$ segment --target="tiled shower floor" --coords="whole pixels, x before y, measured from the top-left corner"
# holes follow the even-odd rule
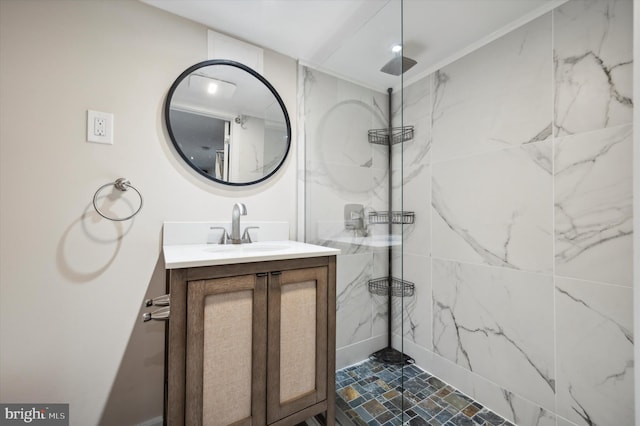
[[[469,426],[483,425],[488,426],[513,426],[513,424],[487,409],[467,396],[414,365],[400,366],[386,365],[370,359],[362,363],[336,371],[336,397],[337,407],[356,425],[388,426],[392,425]],[[401,377],[404,370],[404,378]]]

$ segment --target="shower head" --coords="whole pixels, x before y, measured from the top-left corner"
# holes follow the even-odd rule
[[[380,71],[391,75],[398,76],[406,72],[412,67],[418,63],[414,60],[401,55],[397,55],[383,66]]]

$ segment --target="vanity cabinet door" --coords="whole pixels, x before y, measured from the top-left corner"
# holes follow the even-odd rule
[[[335,418],[335,313],[336,309],[335,280],[335,256],[201,267],[170,270],[167,290],[171,295],[171,314],[167,337],[167,370],[166,417],[168,426],[216,425],[292,426],[318,414],[326,413],[326,425],[333,426]]]
[[[268,293],[268,318],[267,423],[273,423],[290,415],[327,400],[328,336],[327,305],[328,267],[311,268],[297,269],[270,273]]]
[[[264,425],[266,421],[266,355],[265,350],[267,343],[267,273],[193,281],[189,282],[187,293],[186,379],[185,396],[185,425]]]

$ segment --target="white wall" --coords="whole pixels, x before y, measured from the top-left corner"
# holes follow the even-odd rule
[[[161,255],[162,221],[230,220],[232,204],[241,200],[248,206],[247,220],[290,221],[292,239],[296,230],[295,148],[284,166],[269,182],[250,188],[226,188],[208,181],[185,167],[170,144],[163,122],[163,104],[168,88],[181,71],[207,57],[207,28],[135,1],[2,0],[0,8],[0,402],[70,402],[71,425],[113,424],[118,425],[134,424],[162,415],[163,324],[139,322],[143,298],[160,294],[164,291],[164,267]],[[118,223],[106,221],[95,213],[90,202],[97,187],[124,175],[142,192],[146,203],[133,221]],[[296,61],[265,50],[264,73],[283,98],[295,126]],[[114,146],[86,143],[86,109],[115,113]],[[114,203],[114,212],[123,213],[122,204]]]

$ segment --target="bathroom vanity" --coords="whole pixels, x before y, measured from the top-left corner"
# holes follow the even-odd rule
[[[327,423],[333,426],[335,415],[335,369],[336,257],[338,250],[291,241],[267,241],[258,243],[227,246],[211,244],[164,245],[164,252],[167,271],[167,291],[170,295],[170,318],[167,324],[165,417],[167,425],[294,425],[323,412]]]

